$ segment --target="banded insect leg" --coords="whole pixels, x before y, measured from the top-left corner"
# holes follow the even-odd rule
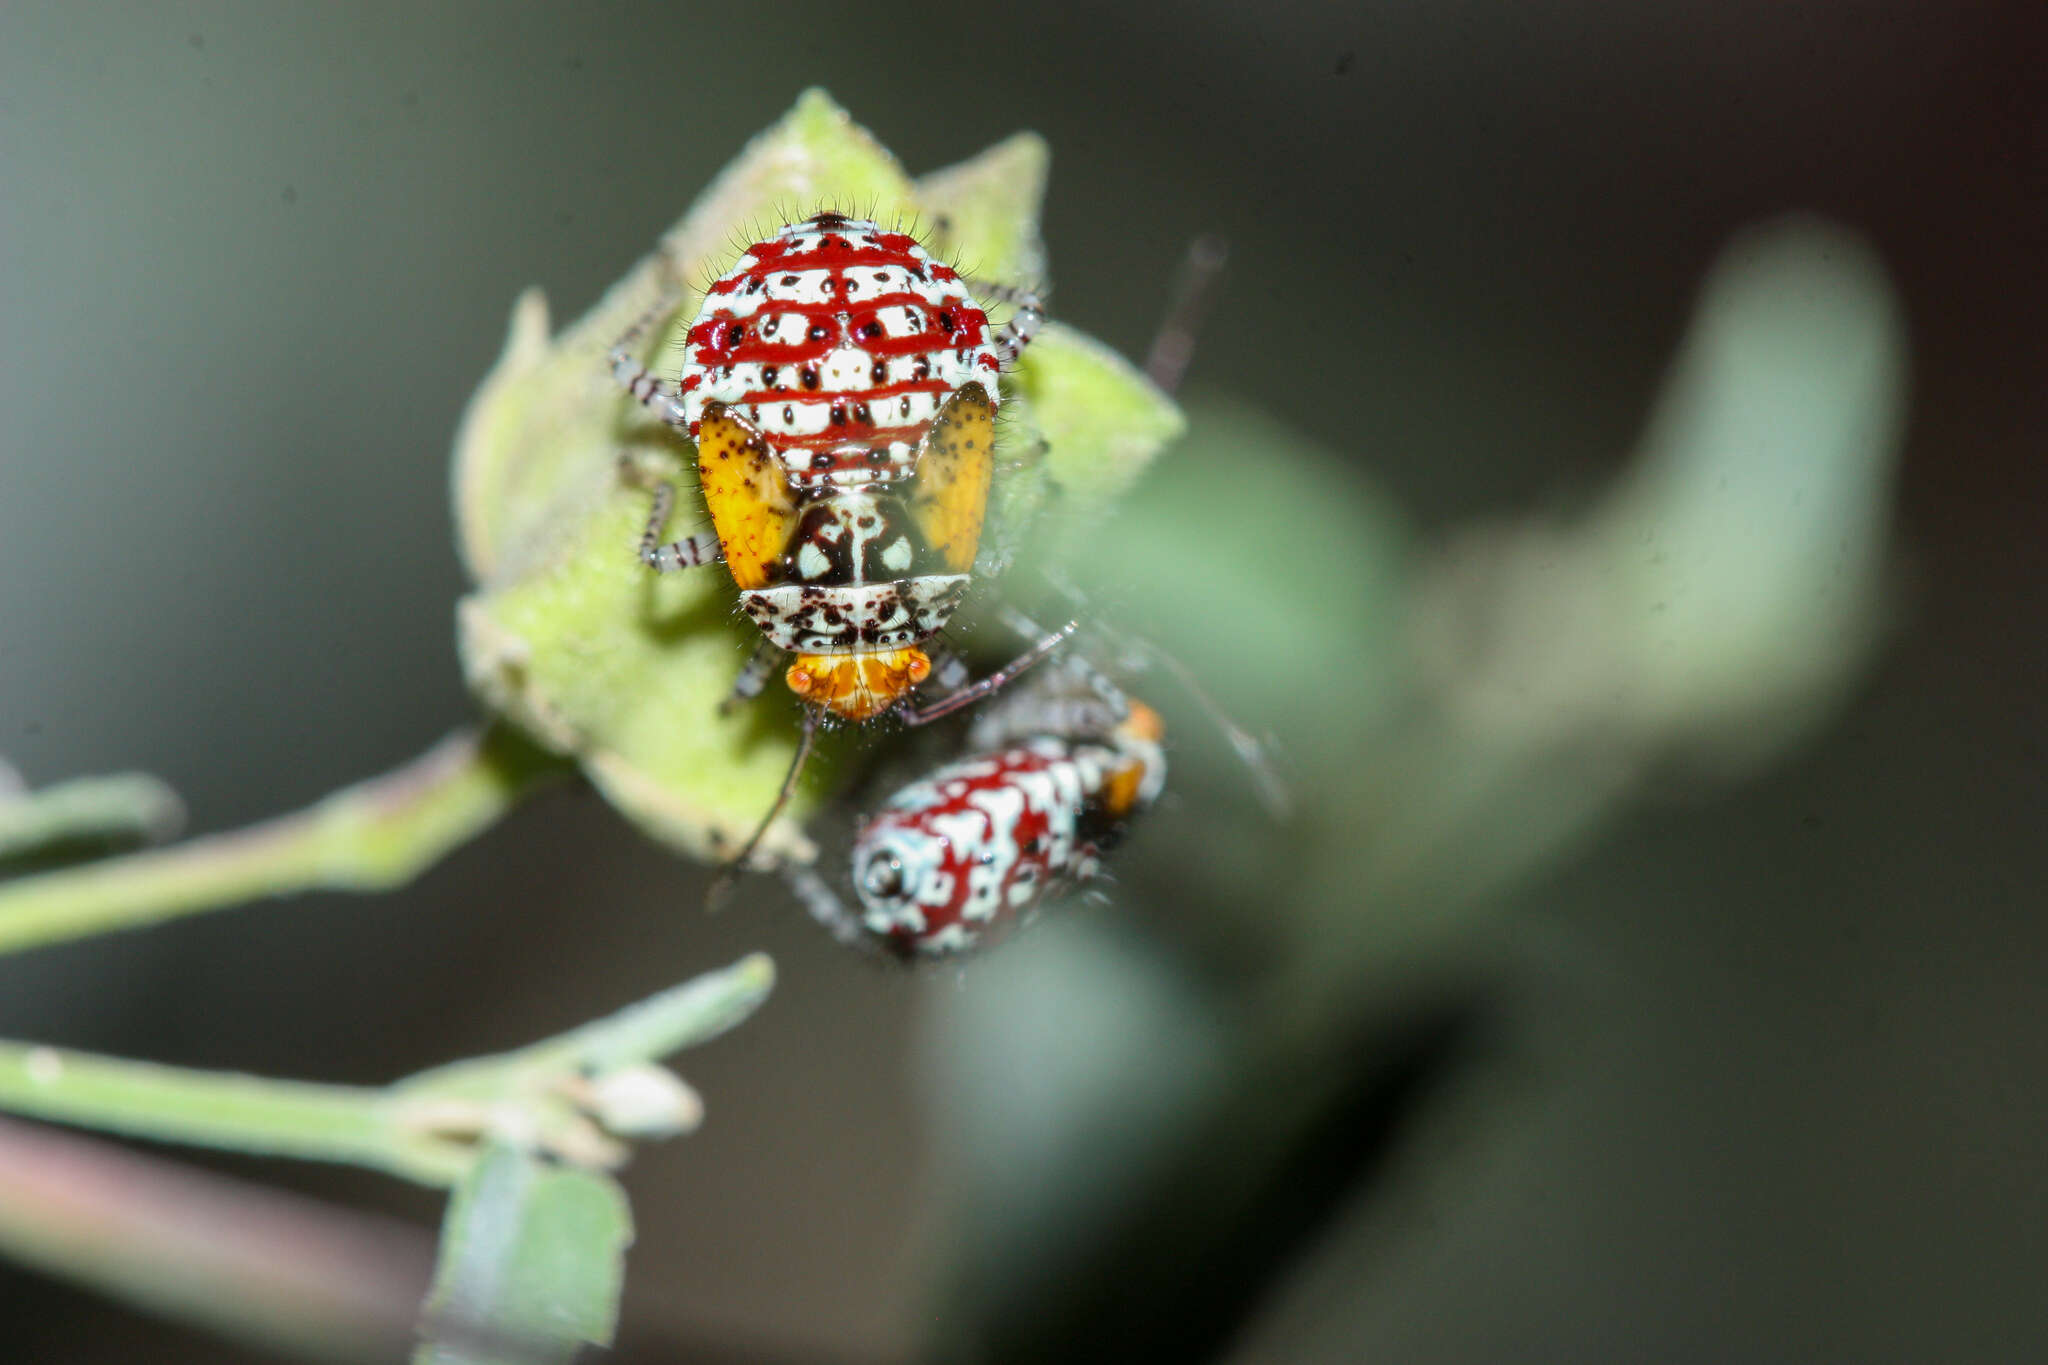
[[[928,706],[902,705],[897,713],[907,726],[922,726],[938,720],[1001,690],[1025,672],[1058,650],[1079,628],[1079,620],[1070,620],[1061,627],[1038,638],[1035,643],[993,673]]]
[[[790,864],[780,869],[785,881],[813,919],[827,930],[838,943],[867,953],[875,949],[874,939],[863,926],[858,915],[832,886],[812,868]]]
[[[1095,738],[1107,740],[1131,713],[1131,703],[1116,683],[1080,653],[1071,650],[1046,666],[1046,674],[977,713],[969,741],[974,748],[1000,748],[1036,735],[1049,734],[1071,739]],[[1007,603],[997,609],[997,620],[1021,639],[1036,640],[1048,634],[1035,620]]]
[[[1011,315],[997,331],[993,341],[1003,369],[1008,370],[1014,365],[1040,330],[1045,318],[1042,294],[1031,288],[977,280],[971,286],[981,301],[1008,304],[1012,310]]]
[[[715,532],[703,531],[664,545],[660,540],[676,498],[675,486],[647,472],[628,451],[618,456],[620,477],[629,484],[648,489],[651,494],[650,510],[637,546],[637,557],[643,565],[660,573],[672,572],[718,562],[724,557]]]
[[[681,292],[668,292],[659,297],[614,343],[607,353],[607,363],[615,382],[637,402],[652,409],[664,422],[680,430],[687,430],[688,421],[680,395],[670,383],[661,379],[645,366],[636,353],[639,343],[658,321],[673,314],[686,297]]]
[[[760,696],[786,656],[786,651],[764,639],[759,643],[734,681],[727,697],[720,702],[720,715],[730,715],[743,705]]]
[[[967,666],[952,649],[934,640],[925,646],[932,670],[920,690],[939,698],[949,697],[969,684],[972,677]]]

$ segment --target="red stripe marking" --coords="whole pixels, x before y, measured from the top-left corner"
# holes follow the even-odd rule
[[[768,406],[773,404],[832,402],[862,402],[877,404],[912,393],[951,393],[950,386],[940,379],[912,380],[868,389],[848,390],[810,390],[782,389],[749,391],[740,401]]]
[[[856,291],[851,298],[840,297],[815,302],[775,298],[763,299],[763,307],[755,310],[753,317],[786,313],[814,317],[853,312],[874,312],[891,307],[911,307],[927,313],[947,311],[986,318],[984,311],[972,302],[965,293],[945,296],[935,301],[915,291],[897,291],[887,294],[864,296]],[[734,320],[742,316],[733,310],[719,308],[710,317],[722,320]],[[709,320],[700,319],[699,327]]]
[[[777,449],[825,450],[840,446],[858,446],[864,451],[898,441],[915,446],[931,425],[931,420],[908,426],[866,426],[850,422],[840,427],[829,427],[824,431],[813,435],[771,434],[767,437]],[[856,457],[847,462],[860,463]]]

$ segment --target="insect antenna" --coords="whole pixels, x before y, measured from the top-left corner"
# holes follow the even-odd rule
[[[1212,302],[1228,256],[1227,243],[1219,235],[1205,234],[1192,241],[1176,277],[1167,312],[1154,336],[1144,364],[1145,373],[1164,393],[1173,394],[1178,388],[1193,357],[1197,335]]]
[[[1224,738],[1251,774],[1256,797],[1271,819],[1284,823],[1293,811],[1293,797],[1273,755],[1273,743],[1260,739],[1235,720],[1200,681],[1191,668],[1174,653],[1146,637],[1117,626],[1113,633],[1125,658],[1124,667],[1134,670],[1153,665],[1169,673]],[[1041,570],[1042,581],[1077,610],[1087,601],[1080,588],[1056,569]],[[1026,632],[1037,629],[1031,619],[1012,608],[1003,612],[1013,631]]]
[[[1271,818],[1282,823],[1290,817],[1294,800],[1267,745],[1234,720],[1181,659],[1145,637],[1126,635],[1124,644],[1170,673],[1223,736],[1252,775],[1255,793]]]
[[[803,708],[804,719],[800,742],[778,795],[768,812],[735,856],[722,866],[707,890],[705,904],[707,910],[716,910],[730,893],[733,886],[746,870],[755,851],[770,828],[791,799],[813,747],[819,724],[817,710],[807,706]]]

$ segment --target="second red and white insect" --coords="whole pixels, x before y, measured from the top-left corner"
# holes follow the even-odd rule
[[[1158,795],[1166,779],[1161,720],[1151,708],[1123,696],[1081,661],[1069,659],[979,716],[968,737],[969,756],[947,764],[897,790],[856,833],[851,863],[857,909],[849,907],[809,869],[792,870],[791,879],[813,913],[841,939],[906,958],[949,956],[978,948],[1008,933],[1049,901],[1096,876],[1101,857]]]

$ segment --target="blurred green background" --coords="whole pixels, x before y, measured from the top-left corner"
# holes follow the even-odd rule
[[[1158,689],[1182,747],[1174,794],[1118,858],[1111,910],[1081,908],[963,974],[894,975],[848,959],[768,882],[723,916],[700,915],[703,874],[645,843],[592,796],[554,793],[391,898],[314,897],[0,962],[0,1033],[193,1065],[365,1083],[565,1027],[758,946],[783,968],[763,1014],[681,1065],[711,1109],[701,1134],[643,1153],[627,1177],[638,1221],[620,1353],[630,1360],[898,1361],[928,1350],[996,1359],[2027,1359],[2048,1350],[2042,903],[2042,249],[2048,240],[2038,6],[1937,4],[942,7],[7,6],[0,25],[0,753],[32,781],[139,766],[174,782],[200,831],[233,828],[404,761],[470,713],[454,660],[446,450],[519,287],[538,282],[570,318],[643,251],[742,142],[819,83],[919,172],[1033,127],[1055,155],[1045,225],[1059,317],[1138,353],[1190,236],[1222,231],[1234,262],[1189,384],[1195,438],[1161,464],[1087,576],[1119,615],[1170,637],[1245,719],[1288,742],[1303,817],[1273,828],[1186,699]],[[11,1269],[0,1315],[8,1359],[188,1361],[265,1357]],[[1837,421],[1738,403],[1725,466],[1682,458],[1714,404],[1658,398],[1709,273],[1731,238],[1793,209],[1841,224],[1748,237],[1730,319],[1765,329],[1756,347],[1696,341],[1681,372],[1845,398]],[[193,1160],[429,1225],[438,1202],[367,1174]]]

